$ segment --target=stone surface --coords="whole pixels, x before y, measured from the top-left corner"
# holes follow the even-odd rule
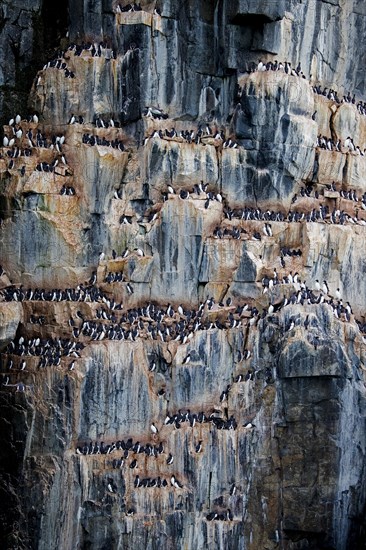
[[[22,317],[22,309],[21,304],[12,302],[13,303],[0,303],[0,346],[1,348],[5,347],[8,343],[14,339],[17,329]]]
[[[7,147],[0,150],[0,282],[1,416],[0,487],[1,547],[18,550],[223,548],[304,550],[363,548],[365,532],[365,375],[366,369],[365,324],[365,208],[361,207],[366,178],[365,157],[346,150],[335,152],[315,147],[318,134],[343,142],[350,134],[363,151],[366,143],[366,120],[352,103],[337,104],[313,93],[312,84],[336,88],[341,96],[349,90],[364,100],[364,9],[359,2],[268,0],[198,1],[141,1],[142,12],[114,14],[112,1],[60,1],[52,8],[45,2],[3,2],[0,10],[1,78],[0,103],[5,136],[13,135],[7,119],[21,106],[23,135],[14,145],[29,147],[26,132],[38,130],[48,138],[66,136],[61,150],[32,146],[30,156],[15,157],[11,167]],[[78,355],[61,355],[58,365],[40,366],[40,356],[14,355],[11,369],[7,345],[20,339],[70,339],[85,344]],[[10,286],[46,290],[86,288],[92,275],[104,296],[99,302],[63,300],[3,301]],[[146,312],[122,341],[101,334],[73,336],[73,323],[80,328],[84,319],[99,326],[125,327],[131,308],[140,308],[150,302],[163,309],[154,334],[148,330],[154,323]],[[157,457],[130,453],[122,468],[113,468],[113,460],[123,453],[80,455],[75,449],[96,441],[108,443],[128,439],[165,448]],[[66,53],[65,61],[76,77],[66,79],[62,70],[42,67],[58,47],[67,48],[66,27],[72,40],[106,41],[116,56]],[[216,429],[214,422],[165,426],[165,416],[187,411],[236,419],[237,429]],[[308,80],[278,72],[245,73],[248,62],[261,59],[300,62]],[[295,274],[310,289],[326,280],[330,289],[325,303],[310,303],[301,296],[300,283],[285,283],[284,278]],[[205,129],[208,123],[214,134],[195,144],[178,137],[152,137],[153,131]],[[201,303],[202,327],[189,330],[184,341],[173,331],[191,314],[176,309],[197,310]],[[326,220],[288,222],[288,213],[306,214],[328,207]],[[84,134],[123,142],[124,149],[82,143]],[[167,479],[168,487],[134,487],[135,476]],[[353,310],[348,319],[337,311],[336,289]],[[160,107],[169,118],[152,119],[143,113],[146,107]],[[343,224],[331,223],[330,212],[339,210],[351,217]],[[249,208],[265,213],[273,235],[265,235],[265,221],[257,214],[248,220]],[[234,519],[207,521],[209,512],[225,513],[229,508]],[[117,127],[95,128],[95,116],[114,120]],[[59,160],[55,172],[36,171],[37,164]],[[228,148],[214,135],[222,130],[238,147]],[[275,276],[282,282],[266,292],[262,278]],[[39,114],[39,124],[24,121],[26,107]],[[239,327],[232,327],[238,305],[245,306]],[[358,202],[341,198],[339,190],[357,192]],[[84,124],[68,125],[71,114],[84,116]],[[64,186],[75,188],[75,196],[60,194]],[[283,248],[302,251],[298,256],[283,255]],[[171,485],[172,474],[184,485],[180,489]],[[193,188],[200,183],[208,185],[205,193]],[[108,282],[109,275],[120,275],[121,281]],[[271,219],[271,210],[287,219]],[[210,310],[207,301],[212,296],[216,303]],[[191,193],[187,199],[180,198],[181,190]],[[217,228],[228,233],[218,238]],[[312,196],[303,196],[306,185]]]

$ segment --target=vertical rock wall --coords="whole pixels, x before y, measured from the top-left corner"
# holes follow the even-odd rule
[[[142,11],[120,12],[116,2],[69,1],[52,9],[41,1],[22,8],[3,2],[0,41],[3,47],[3,134],[15,142],[0,149],[0,258],[1,434],[2,547],[11,549],[194,548],[284,549],[361,548],[365,529],[365,306],[366,156],[366,118],[355,102],[338,103],[313,92],[315,84],[337,89],[340,97],[349,91],[364,102],[365,84],[363,72],[365,49],[358,43],[365,30],[365,15],[358,2],[232,1],[141,1]],[[259,60],[300,62],[307,79],[281,71],[247,72],[250,62]],[[14,75],[24,72],[33,76],[28,101],[31,119],[24,117],[30,80],[22,84]],[[23,120],[8,126],[8,110],[23,105]],[[343,142],[339,149],[319,146],[318,134]],[[46,52],[56,45],[65,50],[42,69]],[[349,135],[360,148],[359,154],[344,144]],[[23,53],[16,57],[14,39]]]

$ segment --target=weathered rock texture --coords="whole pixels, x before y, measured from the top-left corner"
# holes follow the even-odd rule
[[[0,4],[0,98],[0,107],[4,120],[17,111],[24,109],[27,104],[29,90],[34,77],[35,68],[41,68],[54,49],[66,34],[68,23],[68,11],[67,0],[60,0],[56,3],[51,3],[41,0],[2,0]]]
[[[363,151],[366,144],[366,119],[353,104],[337,104],[313,93],[312,84],[336,88],[340,96],[350,90],[360,99],[366,94],[364,69],[366,49],[359,39],[366,34],[366,14],[360,2],[314,1],[141,1],[142,12],[114,13],[111,1],[59,1],[53,10],[41,1],[2,2],[0,17],[1,94],[5,124],[18,105],[37,113],[40,122],[20,122],[24,134],[14,145],[28,149],[27,131],[41,132],[51,144],[52,136],[66,136],[61,152],[32,144],[30,156],[15,157],[11,167],[7,147],[1,149],[0,209],[1,291],[12,289],[76,289],[97,272],[96,286],[106,294],[104,302],[22,300],[0,301],[1,389],[1,547],[17,550],[222,548],[303,550],[361,548],[365,534],[366,474],[365,338],[359,328],[366,320],[365,212],[361,201],[366,179],[366,158],[344,149],[340,153],[315,147],[318,134],[344,141],[350,134]],[[57,366],[39,367],[39,357],[11,355],[8,342],[22,338],[65,338],[77,341],[68,323],[70,316],[79,327],[82,318],[96,321],[100,309],[118,325],[121,313],[107,301],[123,302],[123,313],[151,302],[165,309],[172,303],[176,322],[185,318],[176,312],[179,304],[194,311],[209,297],[225,305],[204,308],[205,330],[194,330],[186,341],[147,333],[148,317],[137,338],[96,340],[80,335],[85,347],[77,358],[63,356]],[[138,454],[137,469],[131,469],[131,452],[121,469],[112,466],[122,453],[83,455],[75,450],[93,441],[109,443],[131,437],[142,445],[163,443],[164,452],[156,457]],[[63,59],[76,78],[65,78],[63,70],[51,67],[41,70],[48,50],[67,47],[66,28],[71,41],[105,41],[114,51],[95,58],[85,49],[80,57],[68,49]],[[334,304],[300,302],[298,285],[281,284],[263,293],[262,277],[272,277],[276,268],[280,280],[292,272],[314,290],[316,280],[327,280]],[[160,129],[192,130],[209,125],[237,142],[238,148],[227,148],[213,136],[204,136],[198,145],[180,138],[143,140]],[[237,429],[218,429],[212,422],[164,426],[165,415],[188,411],[236,419]],[[246,73],[247,63],[257,59],[300,62],[307,80],[280,72]],[[289,222],[288,212],[309,213],[320,205],[347,213],[352,219],[343,224],[330,223],[329,213],[325,220]],[[284,218],[270,221],[272,236],[264,235],[264,220],[228,219],[227,211],[248,208],[279,212]],[[245,310],[240,327],[230,327],[227,316],[244,303],[260,310],[254,324]],[[125,150],[82,142],[85,134],[123,142]],[[168,479],[168,487],[135,487],[135,476]],[[349,317],[334,314],[336,288],[353,309]],[[360,201],[350,201],[326,188],[334,181],[338,189],[355,190]],[[161,120],[143,116],[145,106],[158,106],[169,118]],[[217,228],[242,230],[240,239],[214,237]],[[219,200],[207,200],[207,193],[192,193],[192,187],[202,181]],[[95,128],[95,116],[118,121],[119,127]],[[45,173],[36,169],[40,162],[51,163],[58,158],[57,170]],[[233,518],[208,521],[210,512],[225,513],[229,508]],[[302,256],[280,258],[284,248],[302,250]],[[109,272],[123,273],[123,282],[106,282]],[[294,294],[296,302],[268,313],[270,305],[279,306]],[[84,116],[83,124],[68,125],[71,114]],[[63,186],[75,188],[75,195],[59,194]],[[310,198],[300,194],[305,184],[313,190]],[[182,483],[181,489],[171,485],[172,474]],[[188,199],[179,198],[180,189],[191,192]],[[171,318],[166,314],[161,323],[171,327]],[[4,125],[4,135],[12,137],[12,128]],[[169,452],[174,456],[173,464],[166,464]],[[230,384],[227,399],[219,399]],[[160,433],[151,434],[152,422]]]

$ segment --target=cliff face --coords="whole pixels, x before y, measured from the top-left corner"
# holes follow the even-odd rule
[[[138,13],[133,16],[114,13],[111,2],[83,0],[60,0],[52,5],[41,0],[25,0],[21,2],[4,0],[1,4],[0,23],[1,65],[1,104],[7,118],[27,103],[26,95],[35,72],[49,59],[53,47],[58,46],[67,29],[72,40],[84,37],[101,40],[107,37],[113,39],[113,48],[117,46],[121,57],[133,42],[140,51],[119,60],[122,67],[115,76],[121,85],[109,95],[106,78],[100,91],[109,97],[105,111],[122,112],[127,120],[139,120],[139,106],[157,102],[163,109],[169,106],[169,114],[180,117],[202,116],[206,110],[226,118],[232,99],[231,86],[235,86],[237,71],[243,71],[251,60],[292,60],[293,66],[300,62],[304,73],[316,83],[329,87],[336,87],[342,94],[352,90],[359,98],[364,95],[366,86],[364,74],[365,54],[359,40],[365,33],[366,20],[365,6],[356,0],[341,2],[335,0],[300,2],[296,0],[280,0],[276,2],[265,0],[215,0],[178,2],[177,0],[141,1],[142,8],[152,14],[155,4],[164,16],[160,19]],[[83,83],[83,95],[76,100],[86,104],[86,111],[95,112],[95,87],[92,93],[86,91],[92,83],[89,79]],[[63,105],[57,101],[53,107],[52,120]],[[128,71],[130,64],[135,69]]]
[[[15,142],[0,149],[0,259],[1,436],[2,547],[11,549],[140,548],[340,549],[361,547],[365,529],[365,344],[366,118],[357,100],[365,98],[364,52],[358,41],[365,32],[365,15],[357,2],[233,1],[141,1],[142,11],[124,12],[122,3],[68,1],[51,8],[39,3],[3,3],[2,52],[4,62],[2,102],[7,124],[9,106],[23,105],[31,72],[33,80],[28,102],[31,119],[4,125],[3,135]],[[307,77],[280,70],[251,71],[251,61],[289,61]],[[314,92],[313,85],[336,89],[339,96],[356,93],[356,102],[339,102]],[[62,49],[48,65],[44,56],[56,43]],[[15,57],[12,36],[25,48],[22,57]],[[24,81],[14,78],[24,70]]]

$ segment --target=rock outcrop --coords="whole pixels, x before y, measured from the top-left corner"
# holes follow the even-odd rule
[[[359,2],[231,1],[140,1],[141,11],[123,11],[128,2],[70,2],[51,9],[41,2],[27,2],[23,10],[5,1],[2,10],[2,56],[10,57],[2,76],[11,88],[1,90],[5,141],[0,153],[0,264],[1,434],[2,548],[43,550],[145,548],[331,549],[362,548],[365,531],[366,296],[365,273],[366,193],[366,138],[364,53],[356,46],[366,24]],[[289,61],[294,69],[256,70],[259,51],[263,62]],[[30,115],[7,125],[10,106],[25,109],[27,92]],[[313,90],[318,85],[357,97],[343,102]],[[25,52],[15,56],[14,39]],[[24,81],[11,77],[25,69]]]

